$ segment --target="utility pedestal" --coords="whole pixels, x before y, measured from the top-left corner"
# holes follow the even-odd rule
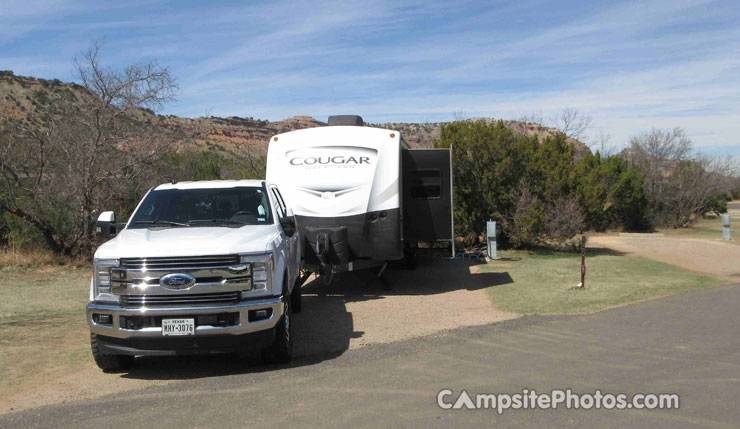
[[[730,223],[730,215],[728,214],[723,214],[723,239],[727,241],[731,240]]]
[[[487,221],[487,251],[489,260],[494,260],[497,258],[496,251],[497,251],[496,246],[497,246],[496,239],[496,222],[491,220]]]

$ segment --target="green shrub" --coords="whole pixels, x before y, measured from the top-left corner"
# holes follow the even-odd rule
[[[589,151],[575,168],[576,174],[577,190],[583,206],[586,211],[586,222],[589,228],[597,230],[619,227],[630,230],[637,230],[649,228],[651,224],[649,202],[644,190],[643,180],[637,171],[629,167],[626,161],[616,156],[607,157],[603,160],[598,152],[593,156]]]
[[[501,244],[521,247],[545,244],[561,243],[585,229],[602,230],[608,228],[642,229],[650,227],[649,205],[643,187],[643,178],[623,160],[615,156],[602,159],[600,154],[588,154],[576,164],[574,147],[561,135],[547,138],[541,142],[534,136],[526,136],[514,133],[501,122],[491,124],[480,121],[460,121],[443,125],[437,147],[452,149],[454,184],[456,234],[463,237],[468,244],[476,243],[483,234],[488,218],[497,220],[501,226],[498,239]]]
[[[705,206],[702,211],[702,215],[709,213],[713,213],[718,216],[724,213],[728,213],[728,203],[731,199],[731,195],[721,195],[717,196],[711,197]]]

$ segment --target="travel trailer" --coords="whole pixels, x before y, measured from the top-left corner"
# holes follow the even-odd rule
[[[439,247],[441,242],[454,254],[452,207],[452,184],[451,153],[449,149],[410,149],[398,131],[366,126],[360,116],[330,116],[327,126],[304,129],[275,135],[269,140],[266,179],[280,187],[286,200],[294,210],[297,225],[303,238],[303,269],[332,278],[334,273],[383,266],[387,262],[405,259],[412,265],[420,241]]]

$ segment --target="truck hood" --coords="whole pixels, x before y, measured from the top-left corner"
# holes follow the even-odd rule
[[[240,253],[251,253],[264,252],[272,247],[272,241],[277,237],[277,231],[274,225],[250,225],[239,228],[217,227],[189,227],[126,229],[122,231],[113,239],[101,245],[95,253],[95,258],[105,259],[135,257],[156,257],[218,255]]]

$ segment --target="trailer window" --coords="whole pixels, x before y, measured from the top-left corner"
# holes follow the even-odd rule
[[[419,170],[411,172],[410,183],[411,194],[414,199],[436,199],[441,197],[441,175],[440,170],[434,169],[427,169],[425,170]]]

